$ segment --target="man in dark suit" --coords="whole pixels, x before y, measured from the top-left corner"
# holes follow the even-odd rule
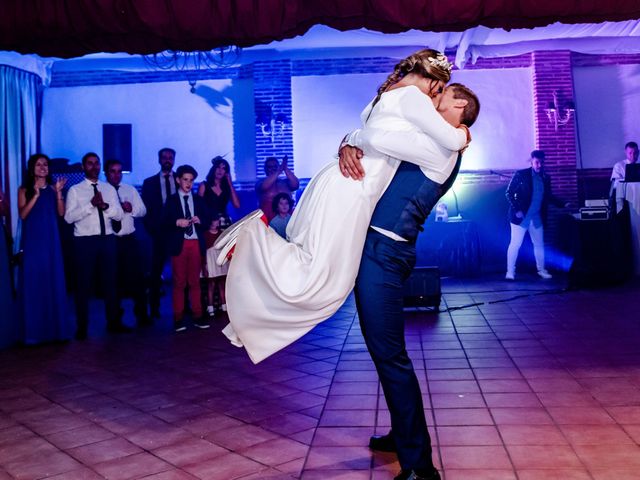
[[[147,209],[147,213],[143,220],[144,226],[152,241],[152,255],[149,285],[150,289],[149,296],[151,317],[159,318],[160,294],[162,283],[162,273],[168,257],[166,249],[166,232],[163,227],[162,212],[167,199],[176,192],[175,176],[172,170],[175,162],[175,150],[165,147],[158,152],[158,159],[161,169],[159,173],[144,180],[142,188],[142,199]]]
[[[181,165],[176,172],[176,179],[178,186],[178,192],[168,198],[164,208],[163,219],[167,234],[167,251],[171,258],[173,281],[172,297],[175,326],[175,332],[185,331],[186,326],[183,320],[185,303],[185,289],[189,286],[189,295],[194,325],[199,328],[209,328],[209,323],[203,318],[200,283],[200,274],[206,249],[204,233],[210,226],[211,218],[203,198],[197,195],[193,195],[192,189],[197,173],[195,169],[189,165]]]
[[[545,268],[544,236],[543,225],[546,220],[548,203],[552,203],[558,207],[569,207],[571,203],[566,203],[552,194],[550,178],[544,171],[545,153],[540,150],[533,150],[530,158],[531,168],[516,171],[509,184],[506,191],[506,197],[509,203],[509,218],[511,230],[511,238],[507,254],[507,271],[504,279],[511,280],[515,279],[517,257],[526,232],[528,231],[534,248],[534,254],[538,275],[545,280],[553,277]]]
[[[390,413],[392,429],[387,435],[371,437],[369,446],[372,450],[396,452],[402,469],[394,480],[440,480],[440,476],[433,463],[431,441],[427,428],[419,383],[406,349],[404,336],[403,297],[404,285],[415,264],[416,256],[415,244],[417,236],[432,208],[453,184],[460,166],[461,158],[460,153],[448,176],[437,182],[430,168],[402,162],[388,187],[375,208],[365,243],[354,292],[362,333],[376,368]],[[479,112],[479,101],[472,91],[460,84],[450,84],[442,96],[438,110],[453,127],[472,126]],[[340,167],[344,175],[357,179],[362,178],[364,171],[358,158],[363,154],[350,146],[340,148]],[[404,151],[422,147],[420,140],[409,133],[405,141],[395,143],[393,150],[396,158],[410,158]],[[403,133],[394,132],[387,138]]]

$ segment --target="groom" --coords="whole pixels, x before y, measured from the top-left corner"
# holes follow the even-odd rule
[[[362,333],[377,370],[391,416],[392,431],[384,436],[371,438],[369,447],[374,450],[397,452],[402,471],[394,480],[439,480],[440,476],[432,461],[431,441],[427,428],[419,384],[405,346],[403,312],[403,296],[404,284],[416,262],[415,244],[417,235],[432,208],[451,186],[459,170],[461,158],[459,153],[454,171],[442,185],[430,179],[429,169],[405,162],[401,163],[392,181],[375,208],[365,243],[354,292]],[[452,84],[444,90],[438,109],[444,119],[457,128],[461,124],[472,126],[479,112],[479,101],[473,92],[463,85]],[[345,176],[358,180],[365,174],[360,161],[363,152],[352,146],[343,146],[340,150],[340,168]],[[403,136],[403,142],[394,142],[396,158],[408,158],[412,150],[420,149],[421,142],[430,141],[423,133],[388,132],[395,137]]]

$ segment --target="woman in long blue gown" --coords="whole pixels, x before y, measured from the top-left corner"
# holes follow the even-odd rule
[[[49,172],[49,158],[43,154],[34,154],[29,158],[23,183],[18,192],[18,204],[22,227],[21,247],[23,252],[23,258],[19,281],[19,306],[23,322],[23,340],[27,345],[53,341],[68,340],[71,336],[67,307],[67,297],[61,246],[58,225],[58,217],[64,215],[64,202],[61,191],[67,179],[61,179],[54,183]]]

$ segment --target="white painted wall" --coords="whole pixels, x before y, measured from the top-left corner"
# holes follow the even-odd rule
[[[531,151],[535,146],[534,109],[533,104],[533,87],[531,70],[527,68],[516,68],[512,69],[468,70],[453,71],[452,82],[462,83],[472,89],[478,97],[481,105],[480,114],[476,123],[471,127],[472,143],[463,156],[461,170],[491,170],[525,168]]]
[[[378,87],[386,78],[386,74],[349,74],[343,75],[294,77],[291,79],[292,97],[294,155],[297,176],[310,177],[327,163],[334,161],[340,142],[347,133],[361,126],[360,113],[375,96]]]
[[[478,96],[481,103],[481,113],[477,122],[472,128],[473,142],[465,154],[462,166],[463,170],[478,170],[523,168],[529,152],[534,149],[535,139],[531,71],[525,68],[514,69],[453,71],[452,81],[467,84]],[[348,75],[293,77],[292,84],[294,135],[294,151],[297,174],[303,177],[311,176],[325,164],[333,160],[339,144],[346,133],[360,126],[359,114],[373,97],[378,87],[387,76],[383,74],[356,74]]]
[[[614,163],[624,159],[624,145],[630,141],[640,142],[640,65],[618,65],[594,67],[577,67],[573,70],[576,101],[576,110],[580,148],[581,166],[579,161],[578,168],[601,168],[612,167]]]
[[[172,82],[57,88],[46,89],[43,95],[42,148],[49,156],[69,158],[71,163],[78,162],[83,154],[89,151],[102,152],[102,123],[132,123],[133,170],[124,181],[137,184],[158,171],[157,150],[166,146],[176,149],[176,166],[185,163],[193,165],[199,173],[199,179],[203,179],[210,167],[210,159],[217,155],[224,155],[229,161],[239,180],[254,179],[255,144],[252,82],[248,80],[209,80],[198,82],[195,94],[190,93],[187,81]]]

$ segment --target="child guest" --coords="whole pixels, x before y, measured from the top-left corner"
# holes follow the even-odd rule
[[[169,232],[168,245],[168,251],[171,257],[173,280],[172,294],[175,331],[180,332],[186,329],[184,321],[184,304],[185,288],[189,286],[189,298],[193,315],[193,324],[199,328],[209,328],[209,323],[202,317],[202,308],[200,282],[200,275],[203,258],[205,254],[205,232],[211,223],[209,214],[202,198],[192,193],[194,179],[198,176],[196,171],[191,165],[182,165],[176,171],[177,193],[169,197],[164,208],[164,222]]]

